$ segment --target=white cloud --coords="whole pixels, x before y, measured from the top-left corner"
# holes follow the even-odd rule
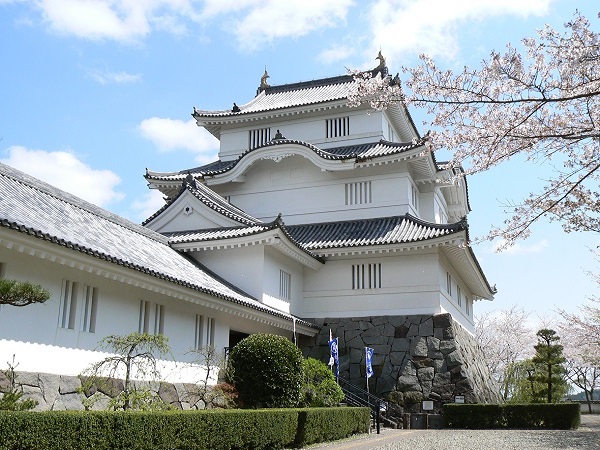
[[[118,175],[109,170],[96,170],[79,160],[73,153],[65,151],[50,152],[42,150],[34,150],[19,146],[8,147],[9,156],[1,161],[32,176],[99,206],[104,207],[113,202],[124,198],[124,194],[115,189],[121,181]]]
[[[141,222],[149,217],[165,205],[164,195],[159,191],[153,188],[140,199],[133,202],[132,207],[133,212],[136,221]]]
[[[263,44],[283,37],[298,37],[303,36],[322,28],[328,28],[336,26],[340,22],[344,22],[349,9],[353,4],[352,0],[325,1],[321,0],[267,0],[259,2],[253,2],[251,9],[245,12],[245,16],[234,20],[232,24],[227,25],[236,34],[239,46],[244,49],[254,50]]]
[[[141,80],[142,78],[141,74],[130,74],[126,72],[114,72],[104,71],[96,69],[92,69],[87,71],[88,76],[93,80],[103,85],[110,84],[124,84],[135,83]]]
[[[425,53],[432,57],[439,56],[453,57],[457,50],[456,29],[468,20],[479,20],[506,15],[522,17],[546,14],[551,0],[533,0],[529,1],[515,0],[419,0],[377,0],[370,11],[369,16],[372,38],[372,47],[369,51],[369,55],[374,54],[382,47],[387,59],[400,62],[405,53]]]
[[[194,13],[191,0],[39,0],[36,4],[40,9],[44,19],[55,32],[93,40],[135,41],[146,37],[154,28],[178,34],[183,34],[187,30],[185,22],[198,16]]]
[[[514,245],[506,247],[506,241],[502,239],[497,241],[493,243],[492,251],[510,255],[518,255],[538,253],[543,252],[549,245],[549,241],[545,239],[540,240],[539,242],[528,245],[526,245],[519,243],[515,243]]]
[[[197,126],[196,121],[192,119],[186,122],[167,118],[152,117],[141,122],[138,128],[142,136],[151,141],[162,151],[171,151],[179,149],[184,149],[197,154],[196,160],[201,163],[211,162],[216,159],[216,155],[219,147],[219,141],[206,130]]]
[[[346,59],[350,57],[355,54],[355,48],[348,46],[339,45],[335,45],[323,51],[317,56],[317,60],[325,63],[329,64],[341,61]]]

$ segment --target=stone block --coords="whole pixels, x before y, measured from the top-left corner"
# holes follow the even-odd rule
[[[407,338],[397,338],[392,341],[392,344],[391,351],[401,352],[409,352],[410,350],[410,340]]]
[[[181,409],[180,399],[176,389],[174,385],[170,383],[160,383],[159,387],[158,392],[159,397],[166,403],[174,406]]]
[[[453,351],[446,356],[446,363],[448,368],[451,369],[463,363],[461,357],[457,351]]]
[[[15,375],[17,375],[16,382],[21,385],[24,385],[38,387],[40,386],[39,378],[39,374],[31,372],[19,372]]]
[[[417,370],[417,377],[421,383],[422,384],[426,382],[431,382],[434,378],[435,373],[433,367],[425,367]]]
[[[51,406],[51,410],[78,410],[80,411],[85,409],[81,399],[86,398],[80,394],[74,393],[68,393],[63,395],[59,395]]]
[[[402,315],[398,316],[389,316],[388,318],[388,322],[393,326],[397,328],[402,325],[406,322],[406,316]]]
[[[418,379],[416,375],[415,376],[411,375],[401,375],[398,379],[396,385],[396,389],[400,391],[421,391],[421,386]]]
[[[401,325],[395,328],[394,338],[406,338],[408,334],[409,330],[409,328],[403,325]]]
[[[394,381],[391,377],[387,376],[388,377],[382,377],[376,380],[376,391],[377,395],[381,396],[386,394],[394,389],[395,382]]]
[[[451,315],[447,313],[443,313],[445,314],[437,314],[433,316],[433,323],[436,328],[444,328],[451,327],[453,321]]]
[[[351,347],[349,356],[350,360],[350,363],[354,363],[358,364],[362,362],[364,357],[364,351],[360,349],[356,348],[352,348]]]
[[[7,392],[11,389],[11,385],[10,381],[3,371],[0,371],[0,393]]]
[[[59,381],[59,392],[61,395],[68,394],[77,393],[81,386],[81,381],[78,377],[72,376],[60,376]]]
[[[368,320],[361,320],[358,322],[359,328],[360,330],[365,331],[370,329],[374,327],[374,325]]]
[[[387,323],[382,326],[382,332],[381,334],[390,338],[392,338],[394,337],[396,328],[392,325],[388,323]]]
[[[425,320],[419,325],[419,335],[422,336],[433,336],[433,329],[434,331],[433,322],[433,318],[429,318]]]
[[[413,356],[421,356],[425,357],[428,353],[427,344],[426,338],[422,337],[417,337],[412,339],[410,347],[410,354]]]
[[[439,351],[440,347],[440,340],[432,336],[428,336],[430,337],[427,337],[427,345],[429,350],[438,351]]]
[[[456,350],[456,344],[454,340],[441,340],[439,344],[439,350],[444,354],[448,354]]]
[[[344,333],[344,338],[347,343],[356,337],[361,335],[362,331],[358,329],[347,329]]]
[[[374,346],[389,345],[392,338],[385,336],[380,335],[374,336],[366,336],[362,336],[363,341],[367,347],[368,346],[372,347]]]
[[[406,352],[399,352],[391,351],[389,355],[391,364],[395,366],[401,366],[401,365],[403,361],[406,356]]]
[[[389,317],[385,316],[375,316],[371,318],[371,322],[374,326],[378,327],[382,325],[388,325],[389,323]]]
[[[411,324],[409,328],[409,330],[407,334],[407,337],[410,337],[419,336],[419,325],[417,324]]]
[[[39,373],[39,385],[41,389],[45,400],[48,405],[53,405],[56,399],[59,395],[60,377],[57,375],[48,374],[44,373]]]

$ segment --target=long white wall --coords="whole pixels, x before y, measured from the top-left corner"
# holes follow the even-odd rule
[[[39,283],[52,294],[46,303],[20,307],[4,305],[0,308],[0,367],[12,359],[13,353],[19,365],[19,370],[70,375],[77,375],[90,363],[102,358],[104,354],[97,351],[100,339],[110,335],[125,335],[138,331],[141,300],[149,302],[149,332],[154,333],[155,305],[163,305],[163,333],[169,340],[174,361],[180,363],[191,362],[196,358],[188,352],[195,346],[196,328],[196,315],[214,319],[214,346],[218,349],[223,349],[229,345],[229,330],[234,329],[245,333],[266,332],[285,334],[271,326],[243,318],[215,309],[122,282],[93,273],[16,250],[17,246],[10,250],[0,245],[0,263],[5,278]],[[60,326],[61,301],[64,279],[77,283],[80,295],[84,286],[96,287],[98,294],[97,312],[94,332],[82,331],[84,301],[81,294],[77,300],[73,330]],[[181,365],[178,373],[172,372],[172,381],[187,375],[180,373]],[[179,381],[196,381],[188,378]],[[176,365],[170,364],[170,368],[174,370]],[[204,345],[209,345],[205,338]]]

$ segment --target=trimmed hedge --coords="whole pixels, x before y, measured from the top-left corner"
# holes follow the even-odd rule
[[[443,409],[443,415],[444,427],[448,428],[471,429],[484,429],[499,428],[522,429],[540,428],[551,429],[576,429],[580,423],[580,406],[576,403],[565,403],[547,404],[535,403],[533,404],[444,404]]]
[[[310,409],[228,410],[139,412],[81,411],[14,412],[10,411],[0,411],[0,450],[112,450],[239,449],[277,449],[296,445],[301,446],[329,439],[338,439],[354,433],[367,432],[369,424],[369,410],[365,408],[318,408]]]

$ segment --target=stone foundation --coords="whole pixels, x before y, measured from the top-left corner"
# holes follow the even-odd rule
[[[375,375],[369,379],[369,391],[403,406],[415,405],[414,409],[420,408],[421,400],[433,400],[437,412],[443,403],[453,402],[456,395],[463,395],[466,403],[496,403],[501,401],[498,388],[484,361],[481,349],[473,337],[448,314],[436,315],[380,316],[353,318],[310,319],[323,328],[315,338],[305,338],[300,342],[304,355],[324,361],[329,361],[329,333],[338,338],[340,369],[340,377],[362,388],[366,388],[365,367],[365,346],[375,349],[372,363]]]
[[[24,395],[21,399],[30,398],[39,403],[33,411],[62,410],[85,410],[84,403],[92,410],[106,410],[111,397],[117,394],[123,390],[123,380],[115,380],[110,386],[110,392],[104,392],[108,389],[93,389],[85,394],[81,392],[81,379],[76,376],[67,376],[42,373],[17,372],[16,384],[22,386]],[[198,389],[196,384],[162,383],[144,383],[143,387],[148,388],[165,402],[177,409],[204,409],[204,403],[197,393]],[[0,370],[0,396],[9,389],[9,382],[4,373]],[[89,401],[90,397],[95,394],[94,402]]]

